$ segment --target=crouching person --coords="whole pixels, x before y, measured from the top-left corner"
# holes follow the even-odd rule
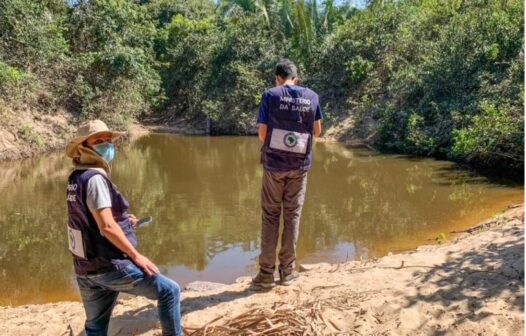
[[[67,195],[69,248],[73,256],[74,268],[86,315],[85,330],[87,336],[106,335],[111,314],[120,291],[141,296],[158,301],[158,313],[162,328],[163,335],[181,335],[180,314],[180,289],[177,283],[161,274],[155,264],[136,250],[137,241],[133,229],[137,220],[134,215],[128,213],[129,204],[110,179],[110,165],[115,153],[113,141],[122,135],[122,133],[110,131],[103,121],[95,120],[84,123],[77,131],[77,136],[66,146],[66,154],[73,159],[74,169],[68,178]]]

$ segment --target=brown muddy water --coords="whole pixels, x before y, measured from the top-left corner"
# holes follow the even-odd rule
[[[150,215],[155,219],[149,226],[137,229],[139,251],[151,258],[165,274],[183,285],[194,280],[233,282],[237,277],[254,274],[257,270],[261,214],[259,198],[262,169],[259,163],[259,143],[256,137],[207,137],[152,134],[119,149],[113,167],[113,180],[131,203],[131,212],[139,217]],[[314,162],[310,173],[298,244],[298,259],[299,263],[338,262],[376,257],[434,242],[438,235],[471,226],[501,210],[510,203],[523,201],[523,186],[499,181],[492,181],[457,168],[452,162],[380,154],[365,148],[351,148],[343,144],[317,143],[314,149]],[[0,305],[14,305],[78,299],[66,238],[66,180],[71,166],[69,160],[59,153],[33,159],[0,164]]]

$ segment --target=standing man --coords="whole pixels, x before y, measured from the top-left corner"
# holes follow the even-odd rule
[[[305,196],[307,180],[307,172],[311,165],[313,136],[320,136],[322,115],[318,95],[310,89],[296,85],[297,79],[297,67],[289,59],[284,59],[277,63],[275,70],[276,87],[267,90],[262,94],[258,118],[258,135],[263,144],[261,151],[261,159],[264,169],[262,181],[261,201],[262,211],[261,254],[259,258],[260,271],[252,282],[252,289],[268,289],[275,286],[274,276],[281,210],[283,206],[284,227],[281,240],[281,248],[279,252],[279,272],[281,285],[290,285],[299,275],[294,271],[300,216]]]

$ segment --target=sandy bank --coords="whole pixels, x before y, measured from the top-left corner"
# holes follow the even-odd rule
[[[46,153],[63,150],[70,139],[74,136],[77,126],[73,117],[64,111],[60,111],[53,114],[39,115],[27,110],[20,109],[15,112],[0,107],[0,116],[4,122],[0,125],[0,161],[7,161],[35,157]],[[149,133],[168,133],[184,135],[206,135],[206,122],[199,120],[188,120],[180,118],[170,122],[161,122],[155,119],[138,122],[133,122],[128,125],[124,142],[132,142]],[[368,142],[361,139],[347,139],[346,137],[338,138],[335,132],[330,132],[317,140],[321,142],[342,142],[353,145],[363,145]],[[248,134],[257,135],[257,129],[248,130]]]
[[[183,324],[187,332],[196,335],[206,335],[249,334],[262,331],[266,335],[302,334],[319,335],[327,334],[398,335],[522,335],[524,331],[524,208],[521,204],[512,208],[486,221],[481,225],[441,245],[423,246],[414,251],[362,262],[310,265],[297,282],[289,287],[279,286],[269,292],[255,293],[248,290],[250,278],[239,278],[235,284],[222,286],[204,292],[184,291],[182,303]],[[50,304],[13,307],[0,307],[0,335],[81,335],[84,316],[82,305],[77,302],[59,302]],[[156,317],[155,302],[140,298],[121,298],[115,309],[109,335],[160,335],[160,327]]]
[[[76,133],[78,125],[72,116],[65,111],[58,111],[52,114],[39,114],[29,109],[19,109],[14,111],[0,105],[0,137],[0,161],[6,161],[23,159],[37,156],[56,151],[63,151],[66,145]],[[144,135],[148,134],[151,130],[138,123],[129,123],[124,141],[133,141]]]

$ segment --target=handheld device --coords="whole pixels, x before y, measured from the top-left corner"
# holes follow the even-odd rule
[[[152,216],[149,216],[142,218],[138,220],[135,227],[137,228],[143,226],[145,226],[151,223],[153,219]]]

